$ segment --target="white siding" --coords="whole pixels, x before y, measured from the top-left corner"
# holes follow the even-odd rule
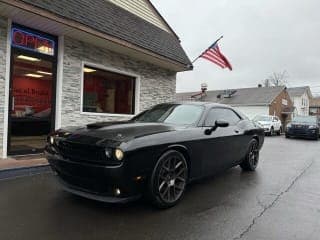
[[[237,106],[239,107],[234,107],[235,109],[240,111],[245,114],[245,115],[251,119],[252,119],[257,115],[269,115],[269,107],[267,106]]]
[[[308,116],[309,114],[309,98],[307,92],[305,92],[302,96],[296,97],[295,96],[293,100],[294,104],[294,105],[296,109],[296,115],[304,116]]]
[[[168,32],[171,32],[169,28],[167,26],[163,21],[159,15],[155,12],[147,1],[143,0],[107,0],[138,16],[151,23],[164,30]]]

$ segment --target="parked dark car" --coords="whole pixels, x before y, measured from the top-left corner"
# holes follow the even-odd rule
[[[187,183],[203,177],[212,175],[223,170],[239,165],[245,170],[254,171],[258,165],[259,153],[264,141],[264,130],[256,126],[242,114],[225,105],[200,102],[190,103],[170,103],[157,105],[126,122],[106,122],[91,124],[83,127],[62,129],[55,132],[48,137],[48,143],[46,147],[46,157],[65,190],[84,197],[106,202],[125,202],[135,199],[144,193],[157,207],[166,208],[175,205],[183,196]]]
[[[298,116],[294,118],[293,118],[292,122],[291,122],[287,125],[285,135],[287,138],[292,137],[299,137],[313,139],[318,140],[319,138],[319,132],[320,124],[319,119],[315,116]]]

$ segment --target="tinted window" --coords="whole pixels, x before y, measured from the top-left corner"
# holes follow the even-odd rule
[[[184,125],[190,125],[194,124],[198,121],[201,116],[203,111],[203,107],[194,105],[164,104],[160,104],[134,118],[133,117],[133,121],[142,122],[162,122],[171,124]]]
[[[215,121],[220,120],[227,121],[230,125],[234,125],[238,123],[241,120],[239,116],[233,111],[229,109],[221,108],[214,108],[210,110],[205,121],[205,126],[214,126],[215,122]]]

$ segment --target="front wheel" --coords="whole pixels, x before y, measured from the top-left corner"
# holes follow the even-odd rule
[[[254,171],[256,168],[258,164],[259,160],[259,145],[257,140],[256,139],[252,139],[249,144],[248,152],[247,153],[244,159],[240,165],[240,166],[243,170],[250,171]]]
[[[273,126],[272,128],[271,126],[270,132],[270,136],[273,136],[275,131],[274,130]]]
[[[177,204],[184,194],[188,177],[188,166],[185,157],[179,152],[174,150],[170,150],[162,155],[159,159],[154,169],[150,180],[149,187],[149,195],[153,204],[159,208],[168,208],[173,206]]]

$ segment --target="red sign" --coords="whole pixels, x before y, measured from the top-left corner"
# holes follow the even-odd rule
[[[14,28],[12,28],[12,38],[11,42],[12,46],[20,48],[25,49],[44,54],[54,56],[55,41],[51,39],[32,33],[20,29]]]

